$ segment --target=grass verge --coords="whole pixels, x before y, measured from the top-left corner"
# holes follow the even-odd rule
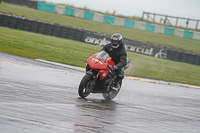
[[[58,23],[64,25],[76,27],[86,29],[103,33],[112,34],[117,32],[123,35],[123,37],[124,37],[135,40],[146,42],[153,44],[157,44],[187,51],[196,53],[200,53],[200,41],[198,40],[188,39],[169,35],[161,34],[145,31],[138,30],[119,26],[115,26],[103,23],[101,23],[84,19],[72,17],[72,16],[61,15],[59,14],[41,11],[25,7],[9,4],[3,2],[0,6],[0,11],[3,12],[17,15],[22,16],[29,18],[45,21],[54,23]]]
[[[85,67],[85,63],[82,62],[89,56],[99,51],[101,47],[96,46],[71,40],[65,39],[33,33],[17,30],[15,30],[3,27],[0,27],[0,51],[9,53],[17,55],[34,59],[42,59],[72,65],[76,66]],[[160,59],[131,52],[127,52],[128,56],[131,60],[131,66],[126,70],[125,75],[129,76],[133,76],[154,79],[181,83],[200,86],[200,68],[199,66],[167,60]]]

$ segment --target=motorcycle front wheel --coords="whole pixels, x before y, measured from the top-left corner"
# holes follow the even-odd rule
[[[109,100],[111,100],[115,98],[119,92],[121,88],[122,82],[121,80],[120,83],[120,89],[117,91],[116,91],[112,89],[111,90],[112,86],[111,87],[109,91],[108,89],[108,92],[102,94],[104,98],[104,99]]]
[[[78,93],[80,97],[84,98],[88,96],[91,92],[92,89],[90,84],[92,80],[92,75],[86,74],[81,81],[79,86]]]

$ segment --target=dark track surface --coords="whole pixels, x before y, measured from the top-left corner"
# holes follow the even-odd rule
[[[101,94],[90,94],[87,99],[83,99],[79,98],[77,91],[80,81],[84,75],[84,69],[64,65],[62,66],[54,65],[35,60],[25,58],[0,52],[0,133],[69,133],[74,132],[107,133],[177,133],[200,133],[200,89],[189,88],[178,86],[174,86],[163,84],[158,84],[124,79],[123,82],[122,88],[117,97],[111,101],[104,100]]]

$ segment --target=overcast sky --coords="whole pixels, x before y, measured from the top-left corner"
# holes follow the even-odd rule
[[[117,15],[118,14],[128,16],[133,16],[142,17],[143,11],[148,12],[166,15],[173,16],[188,18],[195,19],[199,19],[200,21],[200,0],[44,0],[47,2],[60,3],[69,4],[74,6],[83,8],[86,7],[92,10],[113,13],[115,10]],[[196,27],[196,22],[193,22],[195,25]],[[172,20],[172,22],[174,21],[176,20]],[[192,24],[192,22],[189,23]],[[184,26],[184,24],[181,25]]]

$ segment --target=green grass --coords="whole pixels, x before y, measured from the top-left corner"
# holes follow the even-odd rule
[[[22,16],[29,18],[36,19],[49,22],[63,24],[61,25],[66,25],[81,28],[99,32],[110,34],[117,32],[121,33],[124,37],[135,40],[146,42],[153,44],[157,44],[161,45],[175,48],[187,51],[196,53],[200,53],[200,40],[197,40],[189,39],[173,36],[162,34],[155,33],[128,28],[117,26],[110,25],[108,24],[91,21],[84,19],[77,18],[69,16],[56,14],[57,13],[51,13],[37,10],[25,7],[3,3],[0,6],[0,11],[3,12],[17,15]]]
[[[15,54],[17,55],[35,59],[38,58],[59,62],[72,65],[84,67],[83,60],[87,59],[88,56],[97,52],[99,47],[96,47],[92,45],[88,46],[87,44],[74,41],[70,40],[62,39],[54,37],[41,35],[42,34],[36,34],[28,32],[22,31],[14,30],[7,28],[0,27],[0,51]]]
[[[82,62],[89,56],[99,51],[102,47],[92,45],[71,40],[65,39],[33,33],[24,31],[10,29],[4,27],[0,27],[0,51],[9,53],[17,55],[34,59],[41,59],[63,63],[76,66],[85,67],[85,63]],[[200,86],[200,68],[199,66],[167,60],[160,59],[131,52],[128,52],[128,56],[131,60],[131,66],[126,70],[125,74],[128,76],[133,76],[154,79],[169,81],[182,83]]]

